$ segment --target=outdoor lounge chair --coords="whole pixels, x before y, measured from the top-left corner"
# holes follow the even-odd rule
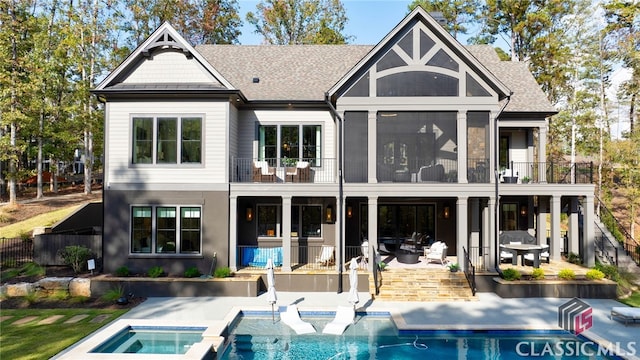
[[[624,322],[625,326],[630,322],[640,321],[640,308],[630,307],[613,307],[611,310],[611,319],[617,319]]]
[[[339,306],[336,312],[335,318],[324,327],[323,332],[327,334],[342,335],[345,330],[349,325],[353,323],[355,316],[355,311],[353,307]]]
[[[298,310],[296,305],[288,305],[286,311],[280,313],[280,317],[281,321],[293,329],[298,334],[302,334],[315,333],[316,331],[312,324],[304,321],[300,318]]]
[[[253,182],[276,182],[276,172],[274,167],[270,167],[267,161],[254,161],[253,178]]]
[[[316,258],[316,262],[324,266],[329,266],[334,264],[335,263],[334,252],[335,247],[330,245],[322,245],[320,255]]]
[[[445,243],[440,241],[436,241],[425,253],[426,262],[428,263],[432,261],[439,261],[443,266],[446,260],[447,247]]]

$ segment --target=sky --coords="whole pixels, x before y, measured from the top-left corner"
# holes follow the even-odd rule
[[[353,36],[355,38],[349,43],[363,45],[375,45],[401,21],[408,13],[408,5],[413,1],[407,0],[343,0],[348,19],[345,29],[344,34]],[[259,1],[249,0],[239,0],[240,14],[245,26],[241,28],[242,34],[239,39],[241,45],[257,45],[261,44],[262,37],[254,33],[254,27],[248,24],[245,19],[247,12],[251,11],[255,12]]]

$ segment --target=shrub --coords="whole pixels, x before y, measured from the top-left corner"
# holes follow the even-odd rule
[[[71,266],[75,273],[79,273],[87,267],[87,262],[92,256],[91,250],[85,246],[75,245],[67,246],[63,249],[59,250],[58,254],[62,258],[65,265]]]
[[[192,278],[199,277],[201,274],[197,267],[191,267],[187,269],[186,269],[184,273],[184,277],[188,278]]]
[[[164,271],[162,267],[158,266],[154,266],[150,268],[147,273],[149,277],[154,278],[156,278],[162,276],[164,273]]]
[[[217,278],[223,278],[230,277],[232,274],[230,268],[226,267],[220,267],[222,268],[217,268],[214,273],[214,277]]]
[[[531,277],[534,280],[543,280],[545,277],[544,270],[541,268],[534,268],[532,272]]]
[[[105,301],[110,302],[114,302],[118,300],[120,298],[124,296],[124,289],[121,285],[111,289],[106,292],[101,298]]]
[[[582,262],[579,255],[575,253],[571,252],[567,254],[567,261],[570,263],[580,265]]]
[[[456,272],[460,270],[460,268],[459,264],[455,263],[453,263],[448,266],[448,267],[451,272]]]
[[[117,276],[122,277],[127,277],[130,275],[130,271],[128,267],[126,266],[122,266],[118,268],[117,268],[115,273],[116,273]]]
[[[521,277],[521,273],[517,270],[512,268],[508,268],[502,271],[502,278],[508,281],[519,280]]]
[[[563,269],[558,272],[558,278],[565,280],[574,280],[575,278],[575,273],[573,270],[569,269]]]
[[[596,264],[595,268],[603,273],[607,279],[617,282],[620,280],[620,275],[616,266],[612,265],[606,265],[598,263],[599,264]]]
[[[585,277],[590,280],[600,280],[604,278],[606,276],[605,275],[602,271],[595,269],[591,269],[586,272]]]

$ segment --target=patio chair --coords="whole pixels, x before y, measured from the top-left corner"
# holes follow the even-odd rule
[[[623,307],[612,307],[611,312],[611,316],[610,314],[612,320],[617,319],[624,322],[625,326],[630,322],[635,323],[633,322],[640,321],[640,308],[628,307],[621,306]]]
[[[333,320],[326,325],[323,330],[323,333],[328,334],[338,335],[342,335],[345,330],[349,325],[353,323],[355,316],[355,311],[353,307],[342,306],[338,306],[334,320]]]
[[[550,261],[549,245],[542,245],[543,249],[540,254],[539,256],[541,260],[543,260],[547,263],[551,262]],[[534,256],[532,253],[524,254],[524,258],[529,261],[534,261]]]
[[[440,241],[436,241],[428,250],[425,254],[426,262],[428,263],[432,261],[439,261],[444,266],[446,259],[447,247],[445,243]]]
[[[302,182],[310,182],[310,166],[309,162],[305,161],[298,161],[295,167],[287,168],[286,177],[287,175],[287,181],[299,183]]]
[[[276,182],[276,172],[275,167],[270,167],[267,161],[254,161],[253,178],[253,182]]]
[[[321,251],[319,256],[316,258],[316,262],[324,266],[329,266],[334,264],[335,263],[334,252],[335,247],[330,245],[322,245]]]
[[[513,261],[512,260],[514,255],[512,251],[506,250],[501,249],[500,254],[500,260],[501,262],[505,260]],[[516,241],[512,241],[514,242],[509,242],[509,244],[522,244],[522,242]],[[531,255],[531,260],[533,260],[533,255]]]

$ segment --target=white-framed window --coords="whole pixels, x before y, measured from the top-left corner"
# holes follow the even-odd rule
[[[130,253],[135,254],[200,254],[202,240],[202,211],[200,206],[131,206],[131,236]]]
[[[311,162],[311,166],[317,167],[321,166],[322,148],[322,129],[321,125],[260,125],[259,130],[259,151],[258,156],[259,160],[266,160],[270,162],[272,166],[280,165],[281,166],[289,165],[285,159],[291,159]]]
[[[300,205],[292,205],[291,210],[291,231],[292,237],[322,237],[322,214],[323,206],[319,204],[302,204]],[[272,204],[257,205],[257,235],[260,237],[277,237],[282,236],[281,230],[282,228],[282,218],[281,205]]]
[[[132,164],[198,164],[202,162],[202,116],[194,115],[187,115],[183,116],[132,116],[132,151],[131,160]]]

